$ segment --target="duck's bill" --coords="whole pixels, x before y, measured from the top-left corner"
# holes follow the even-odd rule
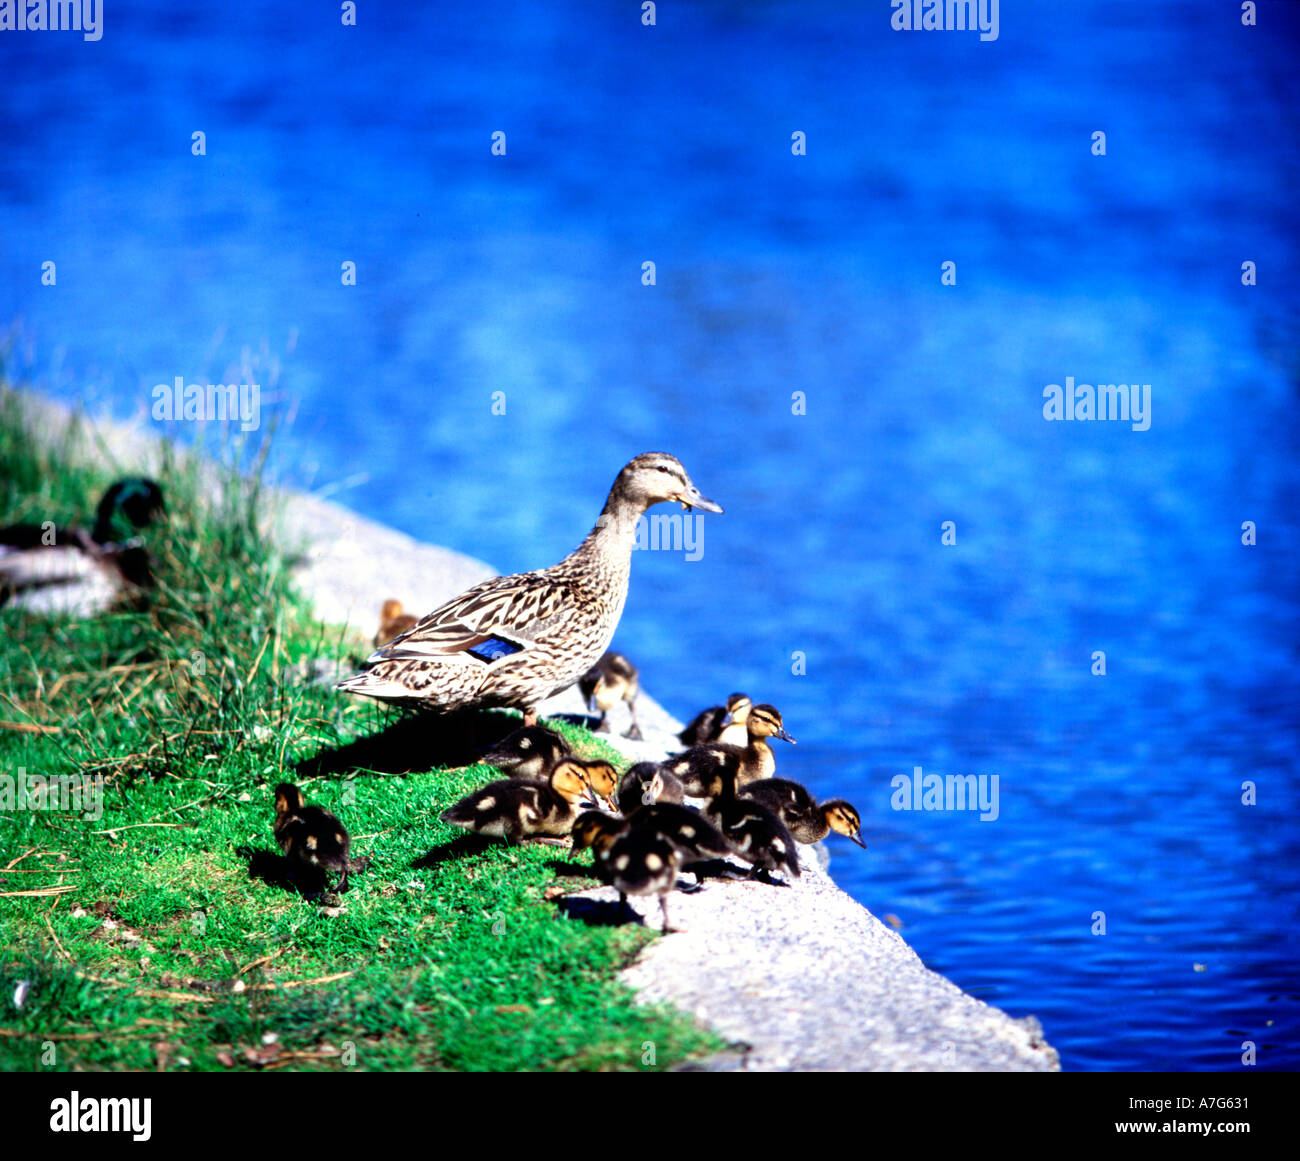
[[[783,729],[779,731],[775,736],[791,744],[796,744],[796,740],[788,733]]]
[[[850,840],[863,849],[866,850],[867,846],[864,840],[858,835],[849,835]]]
[[[678,497],[685,511],[689,511],[695,507],[705,511],[721,514],[725,511],[719,504],[701,495],[697,489],[693,489],[683,496]]]

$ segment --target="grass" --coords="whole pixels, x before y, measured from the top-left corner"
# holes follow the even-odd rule
[[[81,621],[40,619],[0,608],[0,775],[103,776],[102,818],[54,810],[0,810],[0,1070],[453,1069],[663,1069],[721,1046],[715,1037],[672,1010],[637,1005],[616,975],[652,935],[637,926],[593,926],[565,916],[552,897],[596,883],[561,847],[507,847],[466,838],[436,820],[440,810],[493,775],[487,767],[448,768],[456,743],[437,719],[408,720],[311,678],[351,664],[362,644],[315,622],[289,581],[289,562],[262,532],[272,495],[260,485],[262,449],[228,449],[221,470],[164,448],[154,473],[165,489],[169,518],[147,532],[160,583],[148,605]],[[19,397],[0,386],[0,522],[84,519],[108,483],[138,466],[111,463],[83,428],[29,438]],[[371,859],[338,908],[253,876],[237,847],[272,851],[272,787],[286,778],[341,817],[353,835],[353,856]],[[565,726],[579,752],[613,754],[585,730]],[[481,714],[480,728],[499,733],[511,722]]]

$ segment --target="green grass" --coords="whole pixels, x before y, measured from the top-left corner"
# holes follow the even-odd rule
[[[103,816],[92,822],[66,811],[18,810],[0,812],[0,947],[0,1069],[663,1069],[721,1045],[680,1013],[637,1005],[615,976],[652,935],[637,926],[597,927],[566,918],[550,896],[594,884],[562,848],[477,844],[436,820],[440,810],[492,776],[487,767],[431,768],[427,755],[444,752],[437,718],[412,721],[302,677],[319,664],[350,663],[364,645],[315,622],[289,583],[286,561],[260,531],[270,498],[259,482],[263,449],[226,449],[218,489],[193,457],[166,453],[156,473],[167,495],[168,520],[147,533],[160,581],[149,607],[77,622],[0,612],[0,774],[103,776]],[[87,454],[83,431],[32,440],[24,434],[19,399],[0,387],[0,522],[84,519],[108,482],[137,468]],[[273,850],[271,787],[297,779],[309,799],[335,811],[353,833],[353,856],[372,859],[337,908],[252,877],[236,847]],[[584,730],[565,727],[580,752],[613,754]],[[30,985],[20,1008],[11,1001],[20,980]]]

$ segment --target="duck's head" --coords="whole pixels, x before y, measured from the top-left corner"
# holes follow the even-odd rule
[[[599,854],[606,850],[622,832],[626,824],[601,811],[586,811],[577,818],[571,831],[572,841],[572,848],[574,852],[592,848]]]
[[[727,700],[726,705],[727,713],[723,720],[723,725],[738,724],[745,724],[752,707],[752,702],[748,695],[741,693],[733,693]]]
[[[93,539],[102,544],[127,539],[138,529],[150,524],[165,508],[161,487],[151,479],[139,477],[119,480],[106,491],[97,508]]]
[[[565,757],[558,762],[550,775],[549,784],[555,792],[572,804],[589,803],[593,806],[597,804],[591,801],[591,790],[583,763],[570,757]]]
[[[660,451],[638,455],[623,468],[614,482],[606,507],[607,512],[614,508],[629,508],[641,513],[658,502],[680,502],[684,509],[699,508],[708,512],[723,513],[723,508],[700,493],[679,461],[672,455]]]
[[[836,799],[823,803],[821,808],[824,818],[832,830],[847,837],[865,850],[867,846],[860,836],[861,822],[857,810],[848,801]]]
[[[278,817],[302,810],[305,804],[304,798],[299,788],[293,784],[285,782],[277,785],[275,789],[275,811]]]
[[[777,737],[792,744],[796,740],[785,731],[781,715],[777,708],[765,703],[754,706],[749,710],[746,725],[751,738]]]

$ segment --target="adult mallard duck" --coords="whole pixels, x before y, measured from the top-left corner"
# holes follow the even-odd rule
[[[50,523],[13,525],[0,529],[0,606],[45,614],[92,616],[103,611],[119,599],[153,585],[150,557],[136,533],[165,509],[160,485],[146,478],[128,478],[114,483],[101,498],[92,530],[77,526],[58,528]]]
[[[638,518],[653,504],[671,501],[721,514],[721,506],[702,496],[678,460],[667,453],[648,453],[636,457],[619,472],[595,526],[576,550],[551,568],[484,581],[429,614],[369,657],[361,671],[339,683],[338,688],[384,701],[440,711],[486,707],[513,707],[523,710],[525,726],[535,724],[538,704],[577,682],[608,648],[624,608]]]

